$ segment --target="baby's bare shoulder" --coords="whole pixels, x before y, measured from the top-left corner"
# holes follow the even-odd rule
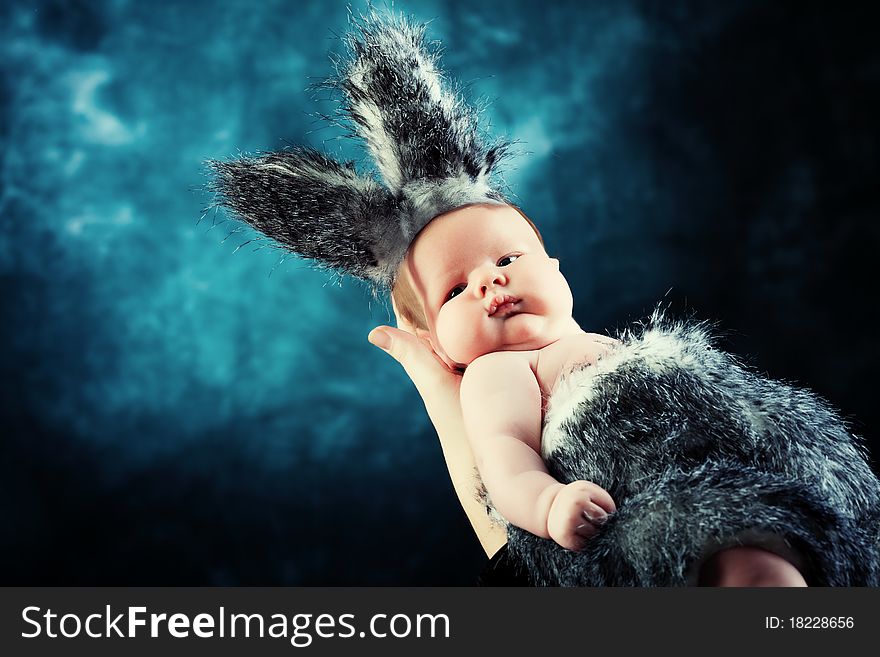
[[[498,351],[483,355],[474,360],[465,370],[462,382],[463,386],[470,382],[489,380],[494,382],[519,380],[526,375],[536,377],[535,368],[537,360],[537,352]]]
[[[461,382],[460,394],[462,399],[483,399],[487,395],[496,395],[502,392],[509,398],[517,391],[527,391],[533,388],[538,389],[539,384],[534,370],[530,367],[528,359],[522,356],[522,352],[497,352],[476,358],[466,369]],[[465,409],[464,402],[462,408]]]

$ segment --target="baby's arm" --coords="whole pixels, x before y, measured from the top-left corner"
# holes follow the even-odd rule
[[[498,352],[478,358],[466,369],[461,386],[461,401],[465,427],[472,446],[477,467],[495,507],[509,522],[543,538],[551,538],[564,547],[577,550],[583,547],[583,541],[596,530],[587,517],[599,520],[614,510],[614,504],[607,492],[590,482],[578,481],[564,486],[549,475],[539,454],[542,422],[540,387],[527,359],[516,353]]]

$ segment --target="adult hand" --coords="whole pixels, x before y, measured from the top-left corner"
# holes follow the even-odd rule
[[[451,368],[433,350],[424,330],[417,329],[403,319],[394,305],[394,310],[398,328],[383,326],[376,327],[368,336],[369,341],[388,353],[400,363],[418,390],[432,423],[436,429],[449,473],[458,499],[487,555],[491,557],[506,541],[506,533],[504,529],[492,523],[477,495],[478,480],[473,456],[464,426],[459,396],[462,374]]]
[[[416,387],[424,403],[430,418],[442,440],[448,431],[461,432],[462,423],[459,396],[461,374],[447,365],[433,350],[427,337],[427,331],[415,328],[400,315],[392,298],[392,303],[398,328],[387,326],[378,326],[369,333],[368,340],[388,353],[400,363]]]

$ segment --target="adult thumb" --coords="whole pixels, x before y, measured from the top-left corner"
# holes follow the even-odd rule
[[[424,398],[439,386],[443,387],[460,379],[433,351],[426,341],[406,331],[387,326],[380,326],[372,330],[368,336],[370,342],[390,354],[402,367]]]
[[[387,326],[380,326],[372,330],[368,337],[370,342],[390,354],[404,369],[408,375],[418,387],[434,384],[438,376],[442,377],[450,375],[450,370],[432,350],[427,342],[407,331]]]
[[[387,326],[381,326],[373,329],[367,337],[370,343],[384,350],[397,360],[402,365],[407,366],[419,346],[419,340],[414,335],[402,330]]]

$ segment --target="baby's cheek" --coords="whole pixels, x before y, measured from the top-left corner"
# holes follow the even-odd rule
[[[456,328],[456,323],[453,318],[448,317],[441,313],[436,324],[436,337],[440,347],[444,350],[449,357],[455,359],[454,354],[459,351],[459,332]]]
[[[557,270],[549,273],[546,289],[553,298],[554,305],[563,309],[568,308],[569,314],[573,308],[573,296],[569,284],[563,275]]]
[[[441,317],[437,325],[437,338],[441,347],[452,360],[467,365],[481,355],[479,351],[479,336],[462,322],[457,322],[453,320],[445,321]]]

